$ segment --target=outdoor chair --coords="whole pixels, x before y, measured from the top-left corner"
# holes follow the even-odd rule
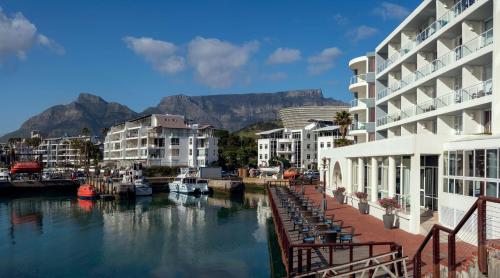
[[[351,227],[350,232],[348,232],[340,233],[339,240],[340,243],[348,242],[351,243],[353,242],[353,239],[355,231],[354,227]]]

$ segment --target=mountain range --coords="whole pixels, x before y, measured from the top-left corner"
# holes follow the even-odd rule
[[[196,96],[176,95],[164,97],[157,106],[146,108],[143,112],[136,112],[124,105],[114,102],[108,102],[98,96],[86,93],[81,93],[76,100],[68,104],[52,106],[41,113],[30,118],[26,121],[15,131],[6,134],[0,137],[0,143],[12,137],[29,137],[32,130],[37,130],[45,136],[50,137],[78,135],[83,127],[88,127],[94,135],[100,135],[103,128],[144,115],[158,113],[162,114],[166,113],[183,115],[188,119],[201,124],[210,124],[217,128],[232,131],[238,130],[255,123],[277,119],[279,110],[284,107],[307,106],[346,105],[341,101],[324,97],[320,89],[307,89],[270,93],[255,93]]]

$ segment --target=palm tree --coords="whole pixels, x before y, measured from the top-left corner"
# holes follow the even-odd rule
[[[335,124],[339,126],[340,132],[342,136],[342,139],[345,139],[349,127],[352,123],[352,121],[351,114],[346,111],[340,111],[342,112],[337,112],[334,118],[334,120]]]
[[[102,142],[103,141],[104,141],[110,129],[107,127],[105,127],[101,129]]]
[[[81,130],[81,134],[84,136],[88,136],[90,133],[90,129],[87,127],[83,127]]]

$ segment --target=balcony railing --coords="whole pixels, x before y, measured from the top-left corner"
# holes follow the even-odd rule
[[[356,75],[357,76],[352,76],[350,80],[350,85],[352,85],[361,82],[374,82],[374,73],[372,72],[368,72],[368,73]]]
[[[360,99],[355,99],[351,100],[351,104],[350,102],[351,108],[356,107],[362,104],[364,104],[369,108],[374,107],[375,102],[374,99],[375,98],[364,98]]]
[[[404,77],[399,81],[392,84],[389,87],[382,90],[377,94],[377,99],[380,99],[393,93],[439,70],[454,63],[471,54],[476,52],[485,47],[493,43],[493,29],[490,29],[480,35],[448,52],[425,66],[419,68],[414,72]]]
[[[376,123],[370,122],[353,122],[355,123],[351,124],[350,130],[355,131],[361,130],[365,130],[369,132],[374,130],[375,124]]]
[[[438,109],[484,97],[492,94],[492,78],[472,86],[465,88],[452,91],[452,92],[436,98],[431,99],[421,103],[411,106],[400,111],[377,119],[377,126],[381,126],[387,124],[395,122],[418,115],[437,110]]]
[[[402,46],[400,50],[392,55],[388,59],[379,61],[377,63],[377,73],[381,72],[396,62],[410,51],[415,48],[445,26],[455,18],[461,14],[476,2],[480,2],[482,0],[462,0],[453,6],[449,11],[444,14],[438,19],[432,23],[427,27],[412,40],[403,46]]]

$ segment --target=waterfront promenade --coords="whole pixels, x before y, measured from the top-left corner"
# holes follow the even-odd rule
[[[382,221],[368,214],[360,214],[358,210],[350,205],[338,203],[333,197],[327,196],[327,205],[326,217],[330,217],[334,216],[334,218],[343,221],[343,226],[355,228],[354,242],[393,242],[401,246],[403,251],[403,256],[409,257],[408,266],[410,270],[413,268],[411,261],[420,245],[425,240],[425,236],[416,234],[412,234],[399,229],[385,229]],[[458,240],[457,241],[456,263],[460,265],[469,262],[476,252],[477,247]],[[432,244],[428,244],[424,249],[422,253],[423,268],[422,273],[430,272],[432,268]],[[316,190],[314,186],[306,186],[304,195],[318,207],[321,207],[322,194]],[[442,236],[443,239],[440,245],[441,252],[440,265],[447,265],[447,247],[446,237]],[[291,187],[298,192],[302,191],[300,186]]]

